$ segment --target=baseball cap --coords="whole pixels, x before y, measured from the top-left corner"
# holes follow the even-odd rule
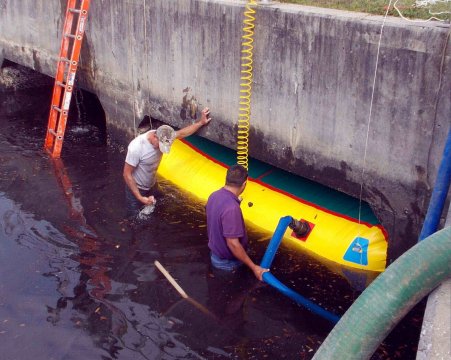
[[[167,125],[162,125],[157,129],[156,134],[157,137],[159,141],[159,148],[162,153],[169,153],[171,145],[175,139],[176,135],[175,130],[171,127]]]

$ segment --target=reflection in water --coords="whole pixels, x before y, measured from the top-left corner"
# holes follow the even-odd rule
[[[62,234],[49,223],[35,220],[32,215],[24,212],[1,192],[0,195],[0,212],[2,236],[2,243],[14,241],[21,247],[25,247],[29,250],[43,253],[48,263],[48,270],[42,275],[56,280],[58,292],[61,296],[56,300],[55,306],[46,305],[48,315],[45,320],[55,326],[68,326],[59,322],[68,318],[63,313],[67,310],[71,322],[78,328],[88,332],[96,345],[115,358],[124,349],[141,354],[143,358],[155,358],[164,353],[167,358],[201,358],[194,351],[190,350],[177,339],[177,333],[171,333],[173,321],[160,315],[143,304],[132,303],[125,307],[107,297],[124,296],[124,289],[131,289],[123,284],[115,284],[115,290],[108,275],[109,267],[112,263],[112,256],[103,253],[99,239],[80,232],[76,233],[73,229],[67,229],[68,238]],[[142,315],[141,323],[137,324],[135,320],[137,314]],[[67,241],[69,236],[74,243]]]
[[[98,136],[80,121],[69,123],[62,155],[64,162],[52,162],[42,151],[51,87],[38,92],[3,93],[0,102],[0,341],[2,348],[2,360],[23,359],[237,359],[310,359],[331,328],[329,323],[300,307],[271,288],[257,282],[246,269],[232,276],[210,269],[203,204],[164,180],[158,179],[163,193],[149,219],[131,224],[125,220],[124,184],[121,175],[125,153],[123,148],[111,141],[105,144],[103,135]],[[346,279],[315,259],[282,246],[271,269],[287,285],[331,312],[342,315],[360,293],[360,289],[350,287]],[[413,313],[380,348],[372,359],[396,359],[413,357],[419,331],[419,316]],[[264,253],[270,235],[250,228],[251,256],[258,261]],[[158,259],[194,301],[183,300],[152,264]],[[356,275],[356,283],[365,286],[359,275],[351,273],[346,278]]]

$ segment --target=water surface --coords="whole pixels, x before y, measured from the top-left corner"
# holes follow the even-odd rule
[[[34,359],[310,359],[333,325],[300,307],[271,288],[258,283],[247,269],[231,277],[210,269],[206,235],[204,205],[186,192],[159,178],[163,193],[151,218],[134,224],[124,220],[125,212],[122,173],[125,149],[92,124],[97,122],[86,115],[70,119],[63,148],[62,161],[54,162],[42,151],[52,87],[50,83],[37,89],[0,92],[0,342],[2,360]],[[283,246],[275,259],[272,271],[282,281],[329,311],[342,315],[358,296],[365,285],[335,273],[328,267],[304,254]],[[379,348],[372,359],[414,359],[421,321],[422,305],[410,313]],[[250,255],[257,263],[261,258],[270,235],[249,227]],[[184,300],[154,266],[155,259],[165,267],[194,301]]]

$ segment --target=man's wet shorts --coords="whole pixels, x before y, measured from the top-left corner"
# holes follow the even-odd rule
[[[227,271],[233,271],[239,268],[243,263],[240,261],[236,259],[231,260],[227,259],[222,259],[214,254],[212,252],[211,255],[211,262],[212,264],[215,268]]]

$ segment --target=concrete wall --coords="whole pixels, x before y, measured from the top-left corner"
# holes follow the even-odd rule
[[[449,278],[429,294],[425,310],[416,359],[417,360],[434,360],[451,359],[451,278]],[[451,226],[451,207],[446,218],[445,227]]]
[[[382,38],[371,119],[369,115],[372,85],[382,17],[284,4],[274,4],[258,7],[255,40],[250,153],[254,157],[359,197],[364,166],[364,199],[369,202],[391,235],[390,258],[394,257],[416,242],[440,161],[444,142],[450,125],[451,101],[450,59],[451,45],[443,54],[449,28],[433,22],[416,24],[393,18],[387,19]],[[191,123],[189,104],[193,101],[200,107],[210,106],[214,120],[200,135],[234,148],[240,83],[240,50],[242,22],[245,1],[195,0],[92,0],[78,77],[78,85],[98,95],[105,110],[110,133],[121,134],[125,142],[131,138],[133,129],[146,114],[177,127]],[[0,56],[52,76],[55,71],[66,0],[0,0]],[[365,162],[364,158],[368,124],[369,128]]]

